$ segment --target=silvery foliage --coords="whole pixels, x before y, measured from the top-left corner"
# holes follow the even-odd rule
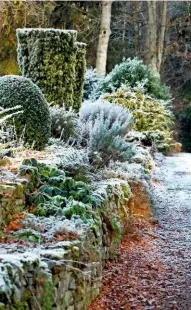
[[[127,160],[131,155],[132,148],[132,144],[125,141],[125,137],[129,130],[131,126],[132,122],[132,117],[128,110],[121,106],[100,99],[94,102],[87,101],[83,104],[79,112],[79,124],[80,132],[78,138],[78,143],[83,146],[87,147],[88,151],[93,162],[99,166],[103,164],[107,165],[110,160]]]
[[[97,74],[96,69],[90,68],[91,69],[87,69],[85,73],[84,87],[83,92],[83,100],[89,100],[89,99],[93,100],[100,96],[98,94],[98,90],[99,84],[103,81],[103,77],[102,77]]]

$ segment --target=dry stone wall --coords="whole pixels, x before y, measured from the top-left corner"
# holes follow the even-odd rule
[[[107,192],[109,198],[104,200],[99,210],[97,218],[97,224],[94,229],[85,228],[79,231],[78,237],[73,240],[41,243],[40,242],[35,245],[25,244],[1,244],[0,251],[0,271],[1,275],[0,282],[0,310],[40,310],[85,310],[91,302],[100,292],[102,285],[102,272],[105,260],[112,258],[121,239],[121,235],[125,230],[128,219],[131,214],[132,205],[134,194],[137,195],[137,186],[132,187],[133,192],[126,181],[112,179],[106,182],[100,182],[98,190]],[[26,181],[16,180],[9,185],[4,185],[1,180],[1,187],[6,186],[6,191],[12,195],[3,197],[3,203],[7,210],[14,210],[16,212],[24,210],[24,190]],[[147,193],[144,190],[144,182],[142,185],[142,193]],[[13,208],[18,204],[19,210]],[[7,222],[4,217],[2,223]],[[144,207],[146,197],[144,194]],[[147,207],[150,208],[148,199]],[[8,186],[12,186],[10,190]]]
[[[0,174],[0,230],[13,218],[14,214],[17,214],[22,211],[25,205],[25,192],[27,181],[28,180],[16,178],[14,174],[10,173],[4,173]]]

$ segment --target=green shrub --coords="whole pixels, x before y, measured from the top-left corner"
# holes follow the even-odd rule
[[[128,58],[128,59],[115,66],[113,70],[109,73],[100,85],[99,89],[102,94],[109,92],[110,93],[117,90],[122,87],[136,87],[144,89],[147,93],[156,98],[164,100],[169,100],[170,98],[169,88],[166,86],[161,84],[160,79],[160,75],[152,71],[151,67],[144,65],[142,60],[138,60],[137,58],[132,59]]]
[[[83,92],[84,82],[84,78],[86,62],[85,56],[86,52],[86,44],[79,42],[77,42],[76,62],[75,71],[75,79],[74,88],[73,101],[74,99],[73,105],[73,109],[77,111],[78,111],[81,105],[82,101]]]
[[[5,108],[12,108],[17,106],[21,106],[23,113],[18,115],[15,119],[15,124],[17,135],[20,136],[24,133],[24,142],[34,146],[35,149],[42,149],[47,142],[50,135],[51,123],[50,115],[47,103],[40,89],[30,79],[23,77],[9,75],[11,76],[5,76],[0,78],[0,107]]]
[[[76,109],[78,109],[81,103],[84,77],[85,55],[85,45],[76,42],[77,32],[73,30],[48,29],[36,28],[25,28],[23,29],[17,29],[18,51],[18,61],[20,69],[22,75],[31,78],[33,82],[39,86],[47,98],[48,102],[52,102],[56,105],[63,106],[64,104],[67,109],[71,106]]]
[[[160,152],[164,147],[164,151],[172,141],[170,133],[170,126],[172,123],[172,114],[170,110],[165,107],[162,103],[157,101],[149,96],[144,94],[140,91],[132,91],[134,90],[124,88],[117,91],[109,95],[109,94],[104,96],[104,99],[110,102],[121,105],[126,108],[132,113],[134,121],[133,127],[133,131],[130,132],[127,137],[129,142],[134,140],[141,141],[144,145],[149,146],[154,144]]]

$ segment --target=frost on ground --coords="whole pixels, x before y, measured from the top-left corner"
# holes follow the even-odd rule
[[[158,165],[155,169],[153,177],[153,201],[155,217],[158,223],[157,225],[147,224],[140,220],[135,221],[132,227],[124,238],[122,243],[118,250],[118,261],[107,263],[103,279],[103,289],[98,299],[93,302],[88,310],[94,310],[98,309],[103,310],[118,309],[131,310],[150,310],[154,309],[169,310],[187,310],[191,309],[191,208],[191,154],[186,154],[182,153],[177,156],[164,158],[158,158]]]
[[[156,215],[160,224],[157,230],[157,234],[159,237],[157,240],[165,266],[167,266],[168,270],[169,281],[167,287],[165,284],[166,291],[166,295],[164,299],[164,309],[169,309],[169,304],[174,303],[174,309],[186,310],[191,309],[191,241],[191,154],[182,153],[175,157],[170,157],[166,159],[161,167],[156,169],[156,173],[159,183],[155,183],[154,198],[154,202],[156,211]]]

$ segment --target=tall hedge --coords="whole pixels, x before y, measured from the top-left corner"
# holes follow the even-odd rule
[[[21,106],[22,113],[16,116],[14,122],[17,134],[19,138],[23,135],[24,142],[32,146],[36,149],[43,149],[48,140],[50,136],[51,130],[51,121],[50,114],[47,102],[44,96],[38,86],[33,83],[30,79],[24,77],[7,75],[7,76],[0,77],[0,107],[7,109],[13,108],[17,106]]]
[[[82,101],[83,91],[84,83],[84,79],[86,63],[85,54],[86,56],[86,44],[81,42],[77,42],[76,62],[75,71],[76,76],[74,86],[74,97],[73,108],[78,111]]]
[[[33,82],[39,86],[45,95],[48,102],[52,102],[60,106],[64,103],[66,107],[73,106],[74,100],[74,86],[76,79],[75,69],[76,65],[77,41],[76,43],[77,32],[73,30],[48,29],[38,28],[24,28],[22,29],[17,29],[18,49],[18,61],[20,69],[22,75],[31,78]]]

